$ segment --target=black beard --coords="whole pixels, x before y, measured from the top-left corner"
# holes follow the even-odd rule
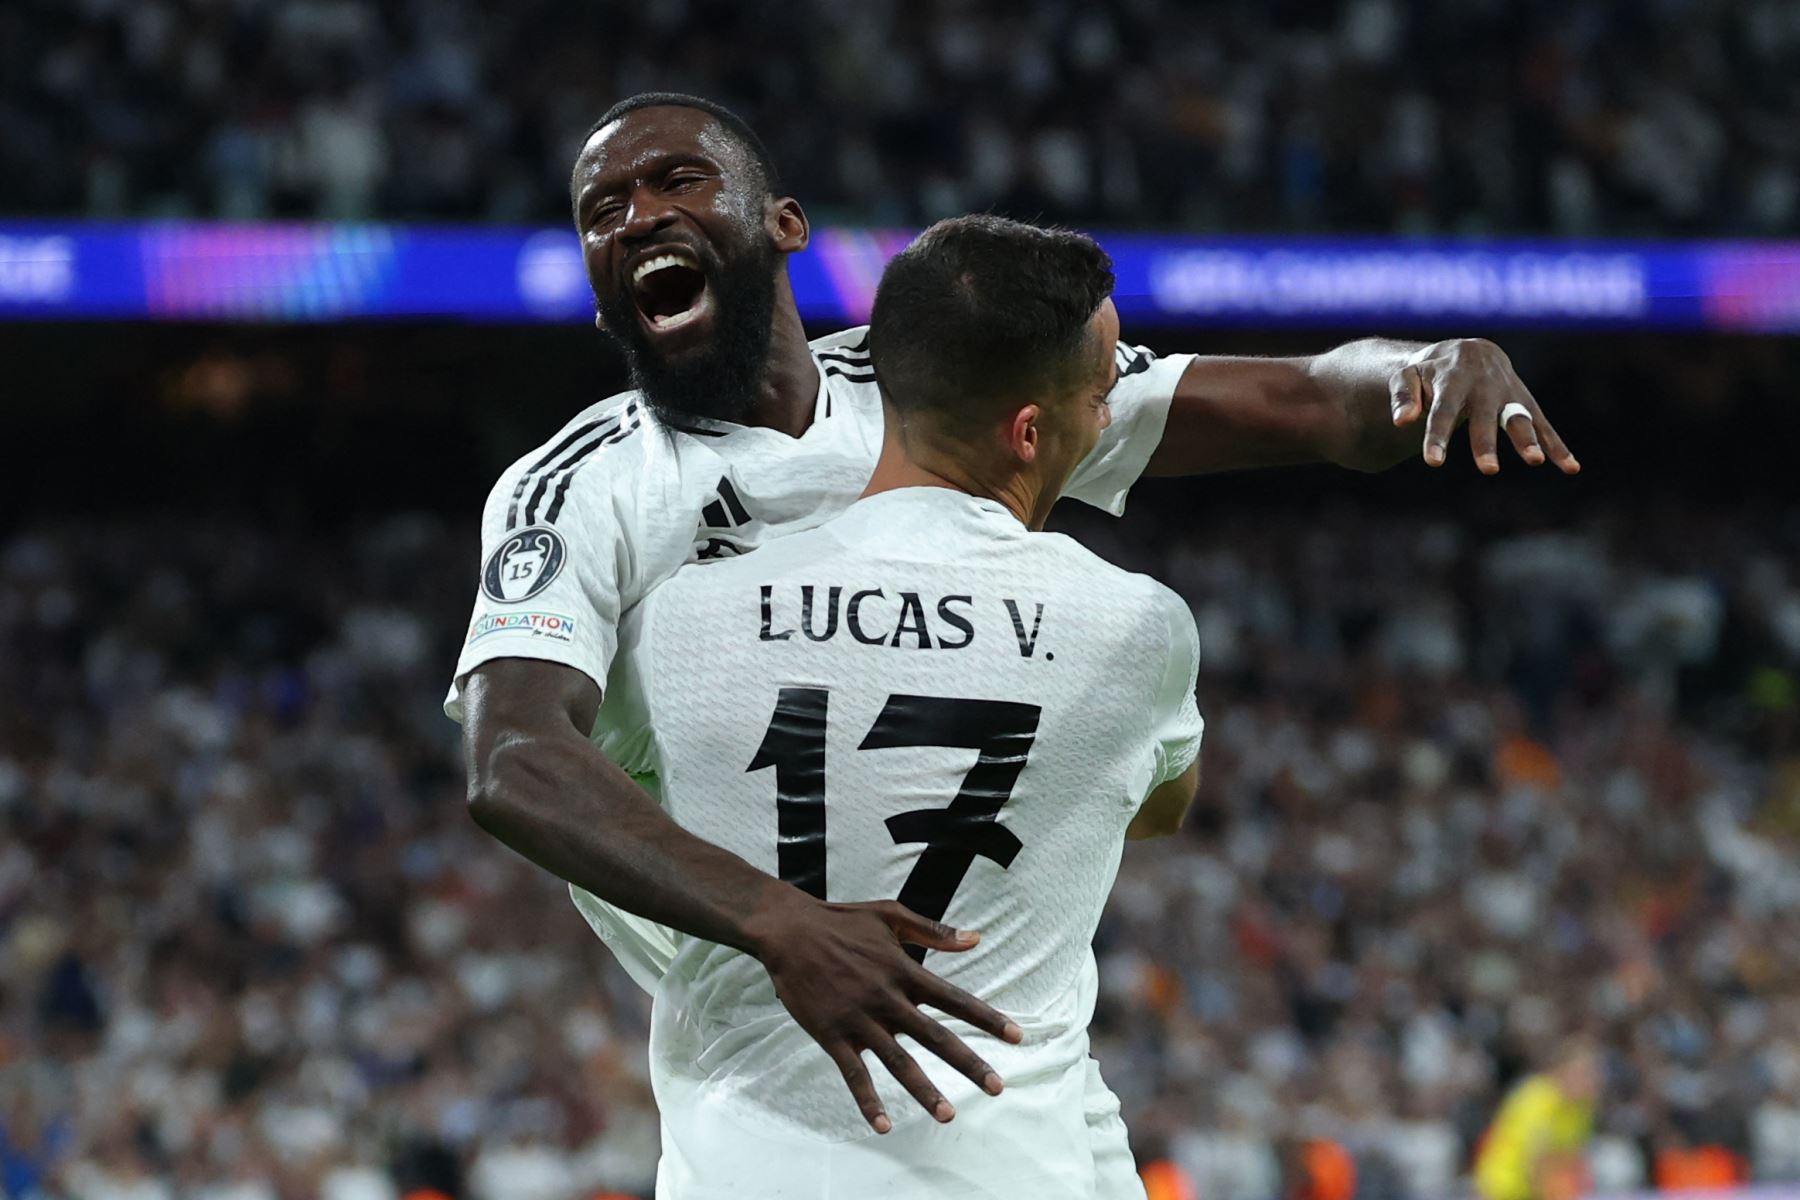
[[[716,331],[711,341],[668,360],[659,356],[641,322],[631,294],[596,302],[606,329],[624,352],[632,382],[653,416],[663,425],[680,428],[701,419],[742,423],[755,411],[771,341],[775,290],[776,253],[771,246],[761,248],[728,265],[716,262],[709,264],[707,285],[713,290]]]

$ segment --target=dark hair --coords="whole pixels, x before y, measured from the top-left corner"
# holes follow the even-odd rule
[[[637,110],[652,107],[681,107],[701,111],[713,117],[745,150],[761,172],[764,189],[772,196],[780,191],[779,175],[768,149],[747,122],[725,106],[702,97],[675,92],[646,92],[634,95],[614,104],[590,127],[583,139],[583,144],[601,128]]]
[[[1008,405],[1071,387],[1082,364],[1088,324],[1115,286],[1111,259],[1093,239],[1073,231],[1037,227],[988,214],[940,220],[888,264],[877,290],[870,322],[870,354],[884,396],[901,412],[927,411],[964,422],[983,420]]]

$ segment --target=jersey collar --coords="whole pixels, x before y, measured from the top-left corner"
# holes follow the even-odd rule
[[[897,488],[858,498],[851,507],[868,512],[892,506],[902,506],[913,508],[933,507],[943,511],[958,513],[981,513],[987,518],[997,518],[1013,532],[1030,532],[1028,528],[1012,511],[999,501],[951,488],[931,485],[918,485]]]

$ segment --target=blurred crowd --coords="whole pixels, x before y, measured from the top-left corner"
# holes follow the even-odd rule
[[[580,135],[614,101],[637,90],[681,88],[734,104],[759,128],[814,218],[910,223],[987,207],[1091,225],[1306,231],[1793,234],[1800,230],[1800,9],[1788,0],[1468,0],[1451,6],[1414,0],[1229,0],[1201,5],[1169,0],[796,0],[482,4],[465,0],[14,0],[0,10],[0,213],[250,217],[567,220],[566,177]]]
[[[1294,1143],[1320,1139],[1350,1152],[1360,1198],[1454,1196],[1505,1088],[1553,1062],[1558,1041],[1580,1034],[1603,1046],[1604,1087],[1589,1164],[1594,1190],[1615,1193],[1665,1182],[1685,1149],[1716,1146],[1733,1156],[1739,1179],[1800,1181],[1800,572],[1800,513],[1722,512],[1703,517],[1639,500],[1548,530],[1502,527],[1481,538],[1451,520],[1348,513],[1277,526],[1255,512],[1208,520],[1161,558],[1143,561],[1191,600],[1202,632],[1202,708],[1208,715],[1201,811],[1186,838],[1131,853],[1099,941],[1104,981],[1096,1051],[1136,1127],[1200,1179],[1200,1196],[1252,1200],[1284,1193]]]
[[[1541,533],[1525,517],[1490,534],[1425,513],[1239,514],[1156,507],[1158,493],[1122,524],[1074,518],[1100,552],[1162,576],[1193,603],[1203,637],[1202,704],[1209,720],[1200,810],[1178,838],[1131,847],[1097,943],[1103,984],[1094,1047],[1146,1157],[1178,1163],[1208,1200],[1293,1197],[1293,1141],[1328,1138],[1353,1163],[1355,1200],[1444,1200],[1464,1186],[1473,1147],[1506,1088],[1572,1034],[1604,1048],[1594,1185],[1615,1191],[1648,1183],[1658,1154],[1674,1144],[1722,1145],[1758,1180],[1800,1181],[1800,514],[1737,509],[1702,517],[1598,506],[1579,525]],[[594,939],[557,884],[480,834],[464,814],[456,729],[438,711],[473,581],[473,531],[422,515],[368,521],[341,535],[273,530],[237,519],[124,517],[27,529],[0,550],[0,1196],[103,1200],[567,1200],[651,1192],[658,1136],[645,1065],[647,1003]]]

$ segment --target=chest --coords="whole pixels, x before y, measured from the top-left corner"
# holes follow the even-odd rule
[[[761,429],[742,430],[718,439],[696,440],[681,448],[677,490],[648,515],[657,528],[658,553],[644,564],[644,593],[683,565],[724,560],[752,552],[778,538],[819,526],[843,512],[864,491],[879,452],[880,428],[863,421],[838,419],[819,423],[799,440]]]

